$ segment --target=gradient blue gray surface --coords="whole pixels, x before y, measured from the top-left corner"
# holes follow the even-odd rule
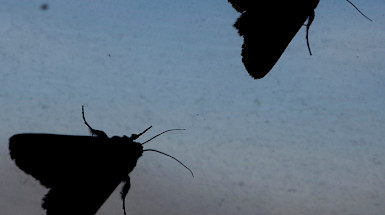
[[[321,0],[310,33],[310,40],[313,56],[308,55],[305,38],[305,29],[301,29],[271,72],[263,80],[252,80],[244,69],[240,56],[242,40],[232,26],[238,15],[227,1],[206,1],[168,0],[144,1],[102,0],[98,1],[54,0],[45,1],[27,0],[10,1],[0,0],[0,152],[0,214],[44,215],[40,205],[42,196],[47,192],[38,182],[18,169],[8,156],[8,138],[16,133],[28,132],[85,135],[89,133],[81,118],[81,105],[85,105],[88,122],[110,135],[126,135],[139,132],[151,125],[152,129],[140,141],[169,128],[186,128],[186,131],[165,134],[147,145],[175,156],[192,168],[196,176],[192,178],[186,170],[173,161],[157,154],[145,153],[131,175],[131,189],[125,201],[128,214],[210,214],[305,215],[331,214],[383,215],[385,211],[385,95],[385,2],[380,0],[358,0],[352,1],[375,22],[370,22],[361,16],[344,0]],[[123,214],[117,189],[97,214]],[[48,3],[48,10],[40,10],[41,3]]]

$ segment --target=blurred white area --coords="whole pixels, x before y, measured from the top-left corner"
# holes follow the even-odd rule
[[[8,154],[8,138],[14,134],[27,132],[89,135],[81,117],[81,105],[85,105],[86,118],[92,127],[105,131],[109,135],[127,135],[140,132],[150,125],[154,126],[141,140],[145,140],[161,131],[172,128],[185,128],[187,131],[168,133],[145,145],[172,154],[194,170],[196,177],[192,179],[186,170],[170,159],[154,153],[145,153],[131,175],[131,188],[126,200],[127,214],[201,214],[314,215],[318,214],[361,215],[383,215],[385,211],[385,145],[384,141],[385,121],[385,2],[380,0],[356,0],[352,1],[374,21],[369,22],[344,0],[322,0],[316,10],[315,20],[310,30],[310,40],[313,56],[308,55],[305,38],[305,29],[301,29],[271,72],[262,80],[253,80],[244,69],[240,56],[242,41],[232,25],[239,15],[227,1],[205,1],[171,0],[141,1],[103,0],[44,0],[0,0],[0,191],[0,213],[4,215],[18,214],[45,215],[39,204],[46,191],[38,182],[18,169]],[[117,189],[97,214],[123,214],[119,194]],[[42,3],[48,3],[48,10],[39,9]]]

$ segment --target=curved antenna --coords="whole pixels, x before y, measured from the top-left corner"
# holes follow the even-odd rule
[[[84,109],[84,105],[82,105],[82,115],[84,122],[88,128],[89,128],[92,133],[94,133],[95,129],[92,128],[87,122],[85,118]]]
[[[82,104],[82,115],[84,122],[89,129],[93,137],[93,135],[96,135],[98,137],[104,138],[108,138],[108,136],[103,131],[94,129],[89,125],[85,118],[84,110],[84,106]]]
[[[368,17],[355,6],[350,0],[345,0],[352,5],[360,14],[370,21],[373,21]]]
[[[148,142],[161,135],[165,133],[170,131],[181,130],[187,130],[185,129],[171,129],[164,131],[158,134],[146,141],[140,144],[143,145]]]
[[[170,155],[160,151],[152,149],[146,149],[142,151],[151,151],[159,153],[167,156],[175,160],[184,167],[191,173],[192,177],[194,177],[194,175],[191,169],[189,168],[180,161],[174,157]]]

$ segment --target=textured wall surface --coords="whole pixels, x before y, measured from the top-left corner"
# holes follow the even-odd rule
[[[305,37],[305,28],[301,29],[276,65],[264,79],[252,80],[245,70],[240,57],[242,40],[232,26],[239,15],[227,1],[214,0],[210,1],[164,0],[151,1],[93,0],[48,0],[46,11],[39,8],[43,2],[35,0],[0,1],[0,214],[41,215],[46,214],[40,207],[41,199],[47,191],[34,179],[17,168],[8,153],[8,138],[16,133],[28,132],[89,135],[81,117],[81,105],[85,105],[87,120],[94,128],[103,130],[109,135],[127,135],[140,132],[152,124],[152,129],[139,140],[143,141],[158,133],[169,128],[185,128],[186,131],[168,133],[145,145],[168,153],[178,158],[194,171],[195,178],[175,162],[156,153],[144,153],[131,175],[132,187],[126,199],[127,214],[199,214],[314,215],[318,214],[361,215],[382,215],[385,211],[385,108],[385,2],[378,0],[354,0],[355,4],[374,21],[370,23],[344,0],[321,0],[309,35],[313,56],[308,55]],[[123,214],[117,189],[97,214]]]

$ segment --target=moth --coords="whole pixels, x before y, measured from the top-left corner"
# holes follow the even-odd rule
[[[133,134],[129,137],[125,136],[114,136],[109,138],[104,131],[93,129],[87,122],[84,115],[84,108],[82,105],[82,116],[85,124],[89,129],[92,135],[90,136],[82,136],[36,133],[30,133],[16,134],[9,139],[9,145],[10,155],[18,167],[26,173],[31,175],[43,185],[50,189],[43,199],[42,207],[46,210],[47,215],[57,215],[72,214],[91,215],[96,213],[101,206],[121,182],[125,182],[124,183],[121,193],[124,214],[126,214],[124,200],[130,188],[130,180],[129,173],[135,168],[138,159],[142,156],[143,152],[150,151],[160,153],[169,157],[175,160],[188,170],[194,176],[192,171],[180,161],[172,156],[160,151],[153,149],[143,149],[144,144],[167,132],[185,129],[172,129],[164,131],[142,143],[134,141],[149,130],[152,126],[149,127],[139,134]]]
[[[284,0],[264,1],[242,0],[228,0],[236,11],[242,13],[233,26],[238,30],[239,35],[243,37],[244,41],[242,47],[242,61],[250,76],[256,79],[261,79],[272,69],[301,27],[306,25],[306,40],[309,54],[312,55],[309,42],[309,29],[313,22],[315,15],[315,10],[320,0]],[[367,19],[371,20],[366,16],[350,1],[346,0],[350,4]]]

